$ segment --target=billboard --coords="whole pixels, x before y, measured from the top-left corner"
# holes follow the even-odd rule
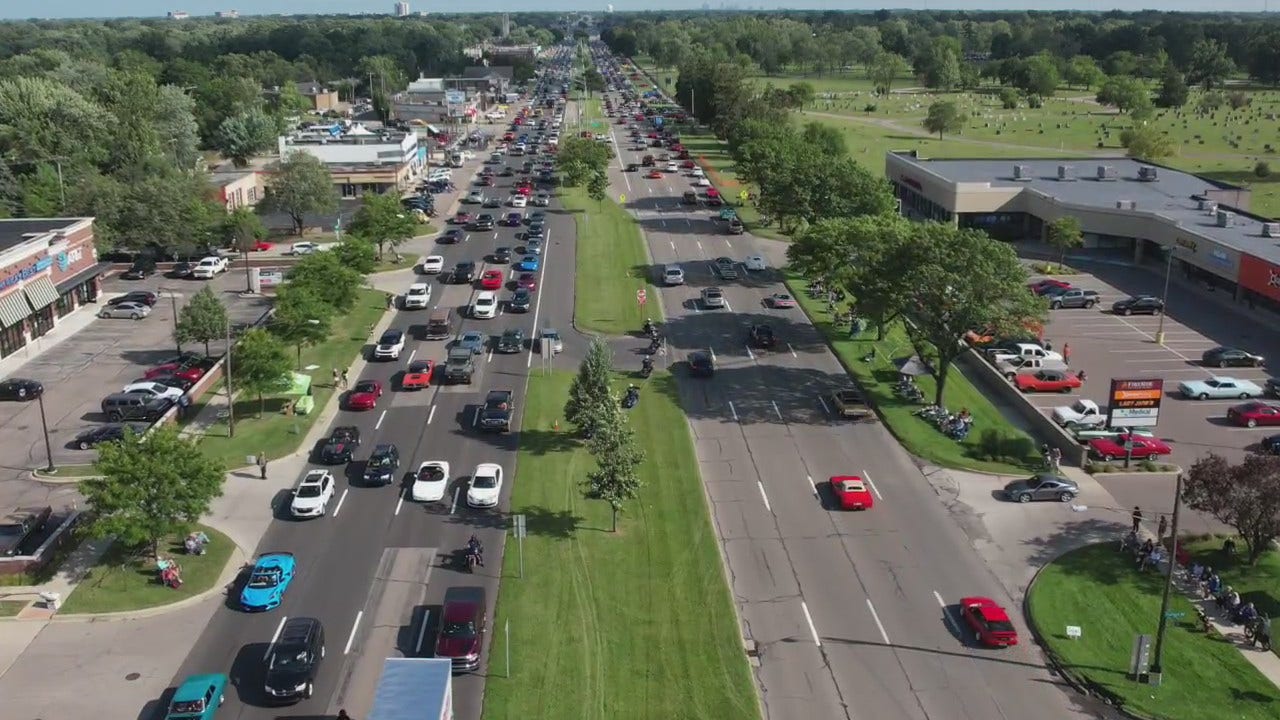
[[[445,93],[445,99],[447,104],[452,105],[462,104],[466,102],[466,95],[465,91],[457,90],[447,90]]]
[[[1108,425],[1113,428],[1134,427],[1153,427],[1157,425],[1159,409],[1163,395],[1163,379],[1111,379],[1108,409]]]
[[[1243,288],[1280,303],[1280,268],[1271,263],[1251,255],[1242,253],[1240,259],[1238,283]]]

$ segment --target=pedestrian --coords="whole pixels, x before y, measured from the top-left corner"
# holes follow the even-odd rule
[[[387,309],[392,309],[394,305],[394,299],[395,297],[393,293],[388,292],[384,295],[386,295],[386,305]]]
[[[1060,448],[1055,446],[1050,451],[1051,464],[1054,472],[1059,472],[1061,467],[1062,452]]]
[[[1157,540],[1163,540],[1163,539],[1168,528],[1168,521],[1166,515],[1161,515],[1159,519],[1158,526]]]
[[[344,709],[340,709],[338,714],[335,720],[352,720],[348,713]]]
[[[1062,347],[1061,353],[1063,357],[1064,364],[1069,366],[1070,364],[1071,352],[1070,343],[1064,343]]]
[[[261,479],[265,480],[267,477],[267,458],[264,452],[260,452],[257,457],[257,462],[260,472]]]
[[[332,388],[338,388],[340,381],[340,375],[338,367],[332,367]]]
[[[344,368],[341,371],[341,385],[343,389],[347,388],[349,384],[348,375],[348,370]]]
[[[1143,519],[1143,515],[1139,506],[1135,506],[1131,514],[1132,526],[1132,532],[1138,533],[1140,529],[1140,524]]]
[[[1085,370],[1082,370],[1078,372],[1077,376],[1081,384],[1084,385],[1087,379]]]

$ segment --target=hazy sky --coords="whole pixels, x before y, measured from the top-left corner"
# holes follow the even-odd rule
[[[172,10],[181,10],[196,15],[211,15],[214,11],[236,9],[242,14],[357,13],[390,13],[395,0],[225,0],[51,0],[29,3],[22,0],[0,0],[0,19],[38,17],[53,18],[101,17],[106,13],[115,17],[139,16],[148,17],[162,16]],[[1280,0],[1219,0],[1210,4],[1200,0],[927,0],[900,0],[885,2],[869,2],[862,0],[743,0],[736,1],[706,0],[711,7],[762,8],[847,9],[872,10],[884,7],[898,7],[910,9],[973,9],[1014,10],[1031,9],[1136,10],[1149,7],[1169,11],[1235,11],[1258,12],[1268,7],[1280,11]],[[616,10],[694,9],[703,7],[703,0],[613,0]],[[609,0],[552,0],[537,6],[538,10],[568,10],[603,11]],[[486,11],[527,11],[533,9],[526,0],[486,0],[475,8]],[[417,2],[410,0],[411,11],[457,11],[457,7],[445,2]]]

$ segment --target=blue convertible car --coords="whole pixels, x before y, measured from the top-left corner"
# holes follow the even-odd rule
[[[520,271],[537,272],[539,265],[539,257],[535,255],[526,255],[516,264],[516,269]]]
[[[241,594],[241,605],[244,610],[252,612],[272,610],[280,605],[284,594],[295,575],[296,562],[292,553],[277,552],[263,554],[257,559]]]

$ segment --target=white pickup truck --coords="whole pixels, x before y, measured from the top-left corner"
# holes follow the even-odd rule
[[[228,268],[228,264],[226,259],[218,256],[210,256],[202,258],[192,271],[192,277],[199,279],[210,279],[214,277],[219,273],[226,272]]]
[[[1070,431],[1085,428],[1099,428],[1105,426],[1107,419],[1107,415],[1094,401],[1082,398],[1075,401],[1072,405],[1056,407],[1051,414],[1055,423]]]
[[[1017,358],[1031,358],[1063,361],[1062,355],[1055,351],[1050,351],[1035,343],[1017,343],[1011,346],[993,348],[987,351],[989,361],[996,365]]]
[[[1065,372],[1068,368],[1064,360],[1058,359],[1031,357],[1012,357],[996,364],[997,369],[1006,379],[1013,381],[1016,375],[1034,373],[1041,370],[1051,370]]]

